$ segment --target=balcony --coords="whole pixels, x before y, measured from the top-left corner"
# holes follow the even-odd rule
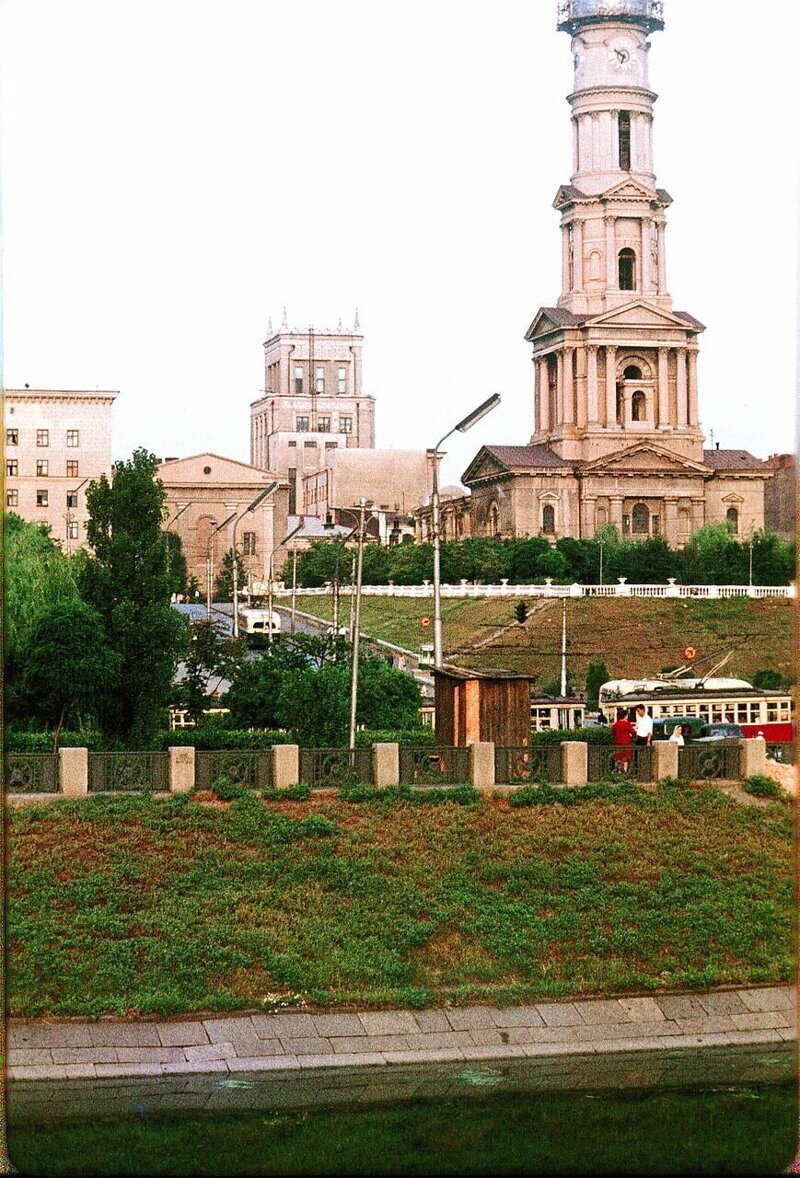
[[[586,22],[598,22],[622,19],[644,24],[649,32],[664,28],[664,7],[663,0],[559,0],[558,11],[558,29],[573,33],[580,24]]]

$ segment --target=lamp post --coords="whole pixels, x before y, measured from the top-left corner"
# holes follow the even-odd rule
[[[365,539],[365,520],[367,508],[367,501],[365,497],[360,497],[358,508],[333,508],[334,511],[358,512],[358,545],[357,554],[354,559],[355,605],[351,607],[351,637],[352,649],[349,743],[350,752],[355,749],[356,718],[358,690],[358,667],[360,636],[360,615],[363,568],[363,554]]]
[[[268,642],[271,647],[273,643],[273,629],[272,625],[273,603],[273,565],[275,552],[286,544],[302,530],[303,524],[299,523],[286,537],[273,547],[270,553],[268,567]]]
[[[225,519],[221,524],[217,524],[215,520],[210,521],[212,525],[207,544],[207,555],[206,562],[207,584],[206,618],[209,622],[211,618],[211,606],[213,586],[213,565],[212,546],[215,535],[230,523],[235,517],[235,511]]]
[[[599,546],[600,554],[599,583],[601,587],[603,584],[603,565],[604,547],[606,543],[606,539],[600,534],[597,538],[597,542]]]
[[[232,533],[232,542],[233,564],[232,568],[233,608],[233,637],[238,639],[239,633],[238,610],[238,564],[237,541],[236,535],[238,524],[244,516],[250,513],[278,489],[278,481],[271,481],[244,510],[238,515],[234,521]]]
[[[754,538],[752,528],[751,528],[749,540],[749,579],[748,584],[750,588],[752,588],[753,582],[753,556]]]
[[[501,398],[499,394],[493,394],[466,417],[444,435],[436,445],[433,455],[433,471],[431,504],[434,548],[434,666],[440,669],[443,663],[442,621],[441,608],[441,572],[440,567],[441,551],[440,503],[439,484],[439,458],[442,445],[455,432],[464,433],[495,408],[500,402]]]

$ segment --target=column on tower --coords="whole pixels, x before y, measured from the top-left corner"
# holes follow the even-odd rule
[[[577,116],[573,115],[572,120],[573,136],[572,134],[573,148],[573,174],[576,174],[580,169],[579,146],[579,138],[578,121]]]
[[[698,404],[698,395],[697,364],[698,356],[696,350],[690,350],[688,354],[688,424],[691,426],[697,426],[699,421]]]
[[[601,145],[602,141],[601,136],[600,117],[597,112],[593,112],[590,117],[592,129],[592,157],[595,162],[595,167],[602,167],[601,154]]]
[[[538,399],[538,409],[537,418],[539,431],[546,434],[550,432],[549,407],[549,379],[547,363],[545,357],[539,357],[536,362],[537,387]]]
[[[658,423],[661,428],[666,428],[669,424],[669,370],[668,365],[669,349],[661,346],[658,350]]]
[[[688,385],[687,352],[682,348],[677,350],[677,423],[679,427],[685,427],[689,422]]]
[[[556,353],[556,420],[553,424],[557,426],[564,422],[564,361],[563,352],[560,351]]]
[[[588,422],[596,425],[599,421],[598,374],[598,347],[594,344],[589,344],[586,349],[587,357],[587,402]]]
[[[570,276],[570,258],[571,248],[568,224],[562,227],[562,264],[563,274],[562,287],[564,294],[569,293],[571,287]]]
[[[563,408],[562,421],[566,424],[572,425],[575,421],[575,399],[574,395],[575,381],[575,347],[566,345],[563,352]]]
[[[607,345],[605,349],[606,363],[606,424],[609,428],[617,423],[617,396],[616,373],[616,356],[617,348],[613,345]]]
[[[659,294],[667,294],[666,271],[666,249],[665,238],[666,224],[660,221],[657,225],[658,275],[657,289]]]
[[[619,110],[611,110],[611,132],[612,156],[611,165],[612,169],[619,169],[620,165],[619,123]]]
[[[573,231],[573,289],[580,294],[583,290],[583,226],[581,221],[575,220],[572,225]]]
[[[605,219],[606,253],[606,285],[609,290],[616,290],[618,285],[617,264],[615,244],[615,218],[608,214]]]
[[[652,275],[651,234],[651,219],[644,216],[641,220],[640,241],[641,270],[642,278],[642,292],[650,292],[653,286]]]

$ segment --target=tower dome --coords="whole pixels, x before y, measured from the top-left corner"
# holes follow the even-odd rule
[[[664,29],[663,0],[559,0],[558,11],[558,29],[573,34],[582,26],[587,24],[618,21],[632,22],[643,25],[648,32]]]

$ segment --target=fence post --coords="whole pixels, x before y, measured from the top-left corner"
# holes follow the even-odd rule
[[[59,762],[59,784],[61,793],[65,797],[84,797],[88,795],[88,748],[60,748],[58,752]]]
[[[280,789],[292,787],[299,783],[299,746],[277,744],[272,747],[272,776],[273,788]]]
[[[378,788],[385,788],[391,786],[397,786],[399,782],[399,743],[377,743],[372,746],[373,785]]]
[[[764,774],[766,770],[766,741],[762,736],[750,739],[746,739],[740,743],[739,776],[743,779],[756,774]]]
[[[195,787],[195,748],[191,746],[174,746],[168,748],[169,765],[168,776],[168,789],[174,793],[184,793],[191,792]]]
[[[652,745],[652,770],[653,780],[657,782],[666,777],[679,777],[679,747],[677,743],[668,740],[666,741],[655,741]]]
[[[561,750],[561,780],[564,785],[575,786],[585,786],[588,781],[588,744],[584,742],[562,742],[560,746]]]
[[[495,746],[493,742],[476,742],[469,745],[469,768],[470,784],[476,788],[492,788],[495,784]]]

